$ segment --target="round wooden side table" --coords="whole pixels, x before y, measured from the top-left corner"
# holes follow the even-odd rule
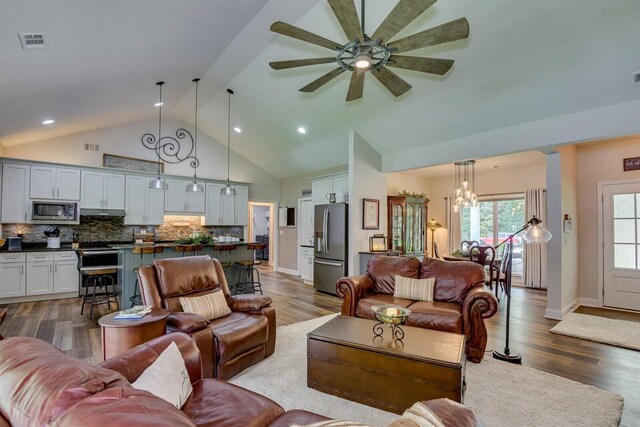
[[[119,313],[116,312],[106,315],[99,319],[99,323],[101,327],[102,343],[102,354],[104,360],[119,355],[128,350],[138,345],[165,334],[166,326],[166,319],[170,314],[169,310],[158,308],[153,308],[150,313],[140,319],[134,320],[117,320],[113,318]]]

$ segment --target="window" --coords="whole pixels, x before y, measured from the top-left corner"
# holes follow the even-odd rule
[[[461,230],[462,240],[476,240],[482,245],[495,246],[504,241],[514,232],[521,228],[525,222],[524,197],[514,197],[496,200],[480,200],[478,207],[469,207],[461,209],[461,218],[462,226]],[[513,275],[521,275],[523,270],[523,242],[520,236],[515,236],[512,269]]]
[[[614,268],[639,269],[640,265],[640,250],[638,246],[640,245],[640,193],[630,193],[626,194],[613,194],[613,224]]]

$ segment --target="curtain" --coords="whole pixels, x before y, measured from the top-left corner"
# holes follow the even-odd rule
[[[523,281],[525,286],[536,288],[546,288],[547,270],[547,244],[540,244],[524,245],[524,250]],[[546,191],[542,189],[537,189],[533,190],[527,190],[525,194],[525,209],[526,219],[529,220],[534,215],[542,221],[542,225],[546,227]]]
[[[461,237],[461,217],[460,212],[456,213],[453,209],[453,197],[445,197],[446,213],[446,225],[448,232],[448,253],[450,254],[456,250],[460,249]]]

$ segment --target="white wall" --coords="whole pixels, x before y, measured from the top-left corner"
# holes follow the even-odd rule
[[[570,312],[573,307],[579,303],[578,270],[578,244],[579,240],[578,193],[577,164],[576,148],[572,146],[558,147],[558,152],[549,155],[547,159],[547,222],[545,226],[552,234],[552,238],[548,244],[547,308],[545,312],[546,317],[560,319]],[[563,233],[563,221],[565,213],[573,219],[573,231],[569,233]]]
[[[381,172],[382,164],[382,155],[372,147],[355,131],[351,131],[349,137],[349,195],[350,199],[349,210],[349,275],[360,274],[359,267],[359,251],[368,251],[369,247],[368,237],[378,233],[386,234],[387,225],[386,208],[387,184],[387,175]],[[362,230],[362,208],[363,198],[368,198],[380,200],[380,213],[379,230]]]
[[[151,120],[124,125],[20,145],[5,147],[4,153],[5,157],[89,166],[102,166],[102,154],[106,153],[150,160],[156,160],[155,152],[144,147],[141,142],[142,135],[148,132],[157,132],[157,121]],[[251,183],[250,199],[256,201],[277,201],[279,197],[279,180],[247,159],[231,151],[231,164],[230,178],[235,181]],[[222,144],[204,133],[199,131],[198,140],[198,157],[201,165],[198,169],[199,176],[214,179],[226,179],[227,167],[226,144]],[[165,173],[192,177],[193,171],[188,161],[175,164],[165,164]],[[163,135],[173,135],[178,128],[183,127],[192,132],[193,126],[185,122],[167,119],[163,121]],[[101,152],[84,151],[84,143],[100,144]]]
[[[253,236],[249,236],[249,240],[253,241],[256,235],[269,235],[269,219],[268,217],[270,208],[267,206],[253,206],[253,216],[252,220],[253,228]]]
[[[597,304],[599,287],[598,266],[599,261],[597,248],[598,242],[598,214],[597,183],[602,182],[620,180],[640,180],[640,171],[623,171],[623,158],[640,156],[640,135],[603,141],[599,143],[578,145],[577,150],[578,210],[580,214],[580,220],[578,232],[579,246],[577,251],[579,262],[579,292],[582,303]]]

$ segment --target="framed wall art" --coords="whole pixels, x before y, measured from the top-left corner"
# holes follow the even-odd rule
[[[373,199],[363,198],[363,223],[362,228],[366,230],[379,230],[379,200]]]

